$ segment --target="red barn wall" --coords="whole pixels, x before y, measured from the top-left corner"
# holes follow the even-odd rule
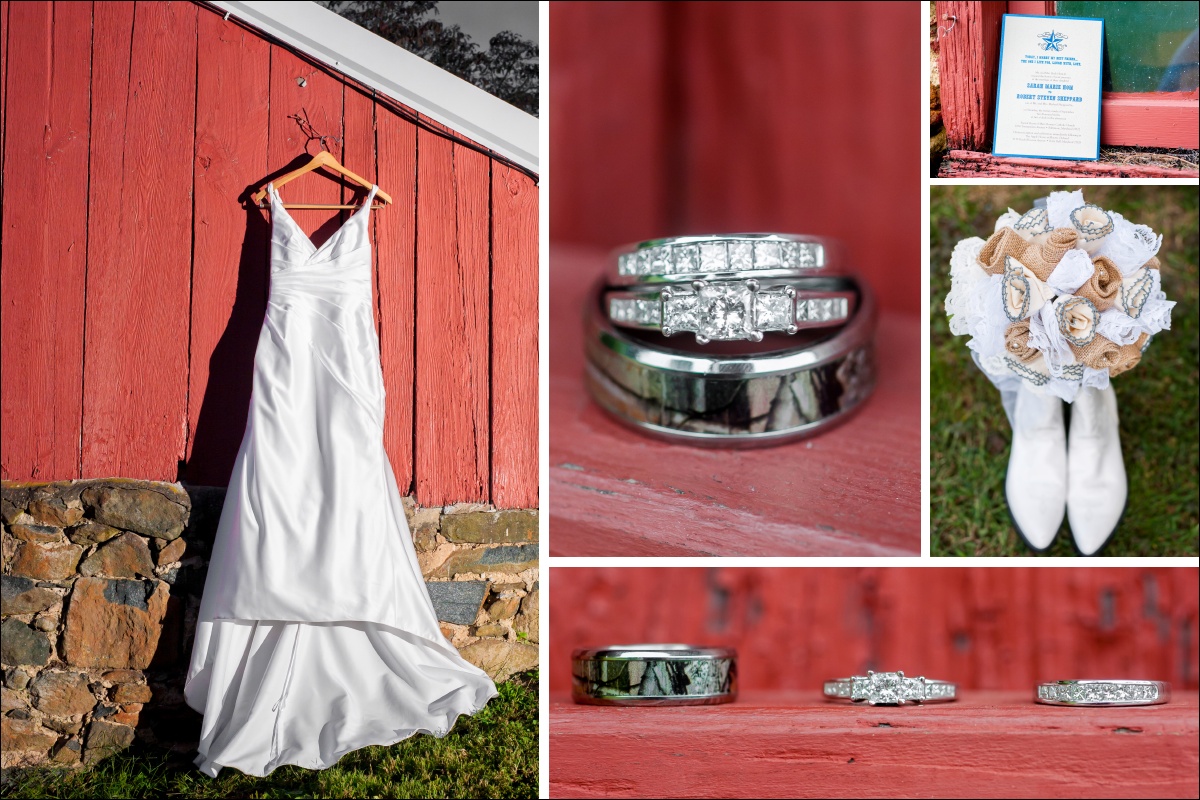
[[[537,506],[537,188],[527,176],[441,135],[432,120],[420,127],[347,83],[205,7],[189,2],[2,2],[2,114],[3,232],[0,268],[2,371],[2,478],[39,481],[116,476],[225,486],[244,430],[255,347],[268,292],[268,224],[264,211],[244,206],[242,195],[305,153],[306,138],[292,115],[305,115],[343,164],[389,191],[395,204],[372,214],[376,312],[387,393],[385,442],[400,488],[425,506],[476,500],[502,507]],[[308,176],[283,192],[294,202],[340,202],[354,193],[339,182]],[[294,211],[297,222],[319,242],[344,222],[346,212]]]
[[[1177,690],[1196,690],[1200,685],[1197,569],[1193,568],[948,568],[896,567],[878,568],[553,568],[550,679],[552,692],[570,691],[570,652],[577,647],[640,642],[678,642],[735,646],[739,653],[739,678],[742,689],[819,691],[823,680],[880,670],[954,681],[967,689],[1032,690],[1037,681],[1121,677],[1170,681]]]

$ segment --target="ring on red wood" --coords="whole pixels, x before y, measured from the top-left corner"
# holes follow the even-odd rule
[[[1116,706],[1165,704],[1170,700],[1170,684],[1165,682],[1144,680],[1089,679],[1085,680],[1065,680],[1038,684],[1036,698],[1039,703],[1063,706]]]
[[[867,675],[829,680],[824,683],[824,695],[829,698],[850,700],[855,703],[867,703],[871,705],[903,705],[907,703],[945,702],[957,700],[957,686],[953,683],[928,679],[921,677],[906,677],[903,672],[880,672],[868,671]]]
[[[857,302],[857,294],[852,281],[844,279],[817,279],[761,282],[752,278],[743,280],[695,281],[689,286],[640,286],[608,292],[605,298],[609,319],[618,326],[661,331],[665,337],[683,331],[694,332],[698,343],[738,340],[762,341],[765,333],[778,332],[792,335],[803,329],[843,325],[852,315]]]
[[[755,234],[719,234],[663,238],[644,241],[621,248],[615,253],[609,279],[610,285],[617,286],[645,283],[689,282],[697,279],[798,277],[817,274],[828,274],[830,265],[837,262],[837,245],[833,240],[792,234],[759,233]]]
[[[620,328],[613,324],[603,303],[606,288],[600,283],[590,296],[586,326],[586,382],[593,399],[612,416],[644,433],[705,446],[750,447],[776,444],[820,433],[848,417],[870,394],[874,385],[873,337],[875,321],[874,300],[868,288],[860,283],[857,307],[845,325],[802,332],[794,338],[704,345],[687,341],[665,340],[660,334]]]
[[[631,706],[698,705],[729,703],[737,697],[736,651],[730,648],[711,648],[681,644],[638,644],[575,650],[572,654],[572,694],[575,702],[583,704]]]

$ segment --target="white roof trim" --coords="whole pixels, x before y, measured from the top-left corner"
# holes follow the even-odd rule
[[[313,2],[258,2],[212,2],[214,6],[300,50],[314,58],[416,110],[533,171],[539,172],[538,119]]]

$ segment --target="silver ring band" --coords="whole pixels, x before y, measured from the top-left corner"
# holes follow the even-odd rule
[[[1084,680],[1066,680],[1037,684],[1036,702],[1050,705],[1095,707],[1164,704],[1170,701],[1170,684],[1161,681],[1088,679]]]
[[[706,705],[732,702],[737,696],[736,651],[730,648],[710,648],[680,644],[638,644],[576,650],[572,654],[572,693],[574,701],[582,704],[627,706]]]
[[[927,679],[923,677],[906,677],[903,672],[869,672],[866,676],[832,679],[824,683],[823,693],[827,698],[846,699],[856,703],[866,703],[872,705],[903,705],[907,703],[948,702],[957,699],[957,685],[950,682]]]
[[[761,341],[765,333],[779,332],[791,335],[802,329],[837,326],[846,323],[855,309],[857,294],[851,285],[841,289],[809,291],[804,281],[765,281],[751,280],[694,281],[691,286],[634,287],[626,290],[608,292],[605,299],[609,319],[618,326],[661,331],[666,337],[684,331],[693,332],[701,345],[714,340],[738,340]],[[846,281],[821,281],[825,284],[840,287],[846,285]]]
[[[813,435],[843,420],[869,396],[875,380],[872,339],[875,321],[874,299],[866,286],[860,283],[859,306],[847,324],[806,345],[739,355],[702,354],[647,341],[644,334],[616,329],[601,306],[602,285],[591,294],[586,322],[587,386],[596,403],[620,421],[652,435],[699,445],[746,447],[776,444]]]
[[[771,233],[685,236],[647,240],[620,249],[616,252],[609,283],[614,286],[642,283],[665,283],[724,277],[794,277],[824,272],[833,261],[834,241],[818,237]]]

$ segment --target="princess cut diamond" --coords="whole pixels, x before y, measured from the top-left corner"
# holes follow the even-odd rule
[[[759,292],[754,299],[754,327],[760,331],[776,331],[785,330],[792,325],[793,305],[792,297],[782,292]]]
[[[724,242],[707,242],[699,245],[701,271],[707,273],[723,272],[727,270],[726,255],[726,247]]]

